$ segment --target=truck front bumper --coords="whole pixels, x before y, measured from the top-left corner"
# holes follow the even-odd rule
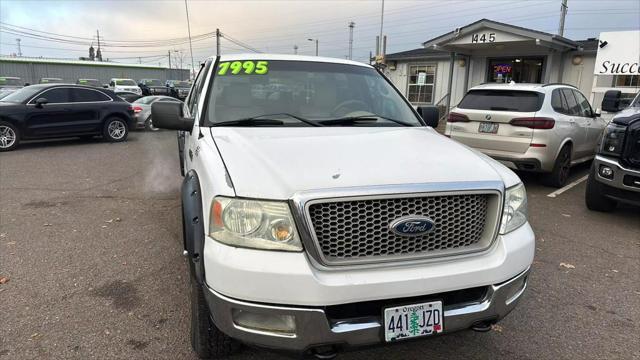
[[[593,164],[594,173],[592,174],[597,181],[605,185],[602,189],[604,195],[614,200],[628,203],[640,206],[640,171],[628,168],[621,165],[617,159],[608,158],[601,155],[596,155]],[[604,175],[604,169],[611,174],[608,177]]]
[[[337,349],[377,344],[384,341],[382,309],[375,315],[352,317],[334,318],[329,314],[328,307],[317,307],[274,305],[251,302],[230,298],[206,287],[205,295],[214,321],[217,327],[226,334],[240,341],[269,348],[301,352],[329,346]],[[516,305],[527,287],[529,268],[505,282],[486,286],[476,300],[459,302],[443,300],[444,318],[444,334],[466,329],[479,325],[487,326],[498,321],[507,315]],[[288,332],[267,330],[264,326],[259,328],[246,326],[238,317],[242,313],[252,316],[256,319],[289,319],[293,330]],[[431,294],[424,299],[439,298],[440,294]],[[420,303],[419,298],[413,302]]]

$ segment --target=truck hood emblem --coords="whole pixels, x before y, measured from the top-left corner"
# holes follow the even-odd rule
[[[390,230],[396,234],[402,236],[418,236],[426,234],[432,231],[435,226],[434,222],[430,218],[422,216],[415,216],[411,215],[398,218],[391,222],[389,226]]]

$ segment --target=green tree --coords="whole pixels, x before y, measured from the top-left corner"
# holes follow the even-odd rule
[[[413,311],[410,317],[409,332],[414,336],[418,334],[420,330],[418,322],[419,318],[416,311]]]

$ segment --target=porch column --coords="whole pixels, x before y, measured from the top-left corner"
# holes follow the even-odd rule
[[[450,56],[450,63],[448,81],[448,89],[447,87],[448,95],[446,105],[446,111],[445,115],[449,115],[452,95],[452,93],[453,73],[454,69],[455,57],[456,53],[451,51]]]

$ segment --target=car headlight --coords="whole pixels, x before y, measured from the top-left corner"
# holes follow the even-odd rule
[[[626,132],[626,128],[627,127],[612,123],[605,128],[600,148],[600,152],[603,154],[608,155],[619,157],[622,153],[623,146],[624,142],[624,137]]]
[[[209,228],[209,235],[215,240],[228,245],[242,247],[261,249],[291,251],[302,251],[302,246],[288,204],[280,201],[263,201],[221,197],[215,197],[212,203]]]
[[[527,198],[524,185],[521,183],[506,190],[502,218],[500,228],[500,234],[506,234],[516,229],[526,223],[527,219]]]

